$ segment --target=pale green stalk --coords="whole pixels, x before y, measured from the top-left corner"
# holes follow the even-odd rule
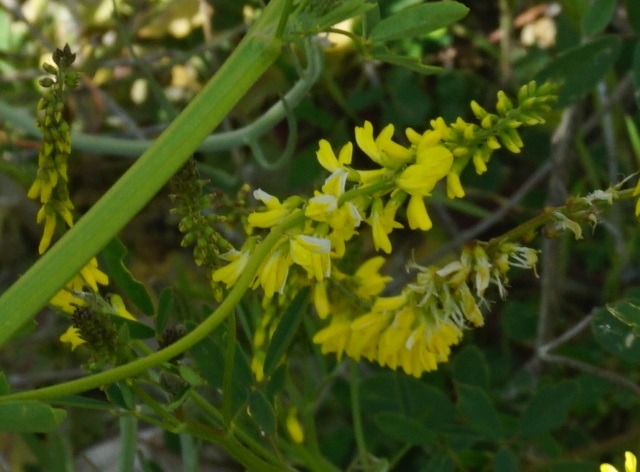
[[[119,418],[120,434],[119,443],[120,441],[120,446],[118,460],[118,472],[134,472],[135,457],[137,448],[137,427],[138,421],[135,417],[129,416],[123,416]]]
[[[287,0],[273,0],[264,10],[261,16],[222,67],[187,107],[123,176],[68,233],[39,260],[11,287],[0,298],[0,347],[8,340],[50,300],[52,296],[120,231],[162,187],[196,149],[200,143],[221,121],[251,86],[279,56],[282,44],[275,32]]]

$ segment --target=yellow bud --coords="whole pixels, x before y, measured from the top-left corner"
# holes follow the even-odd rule
[[[486,143],[489,148],[493,150],[497,150],[497,149],[501,148],[501,146],[499,142],[496,138],[495,136],[489,136]]]
[[[468,125],[470,126],[467,126],[463,133],[464,138],[469,141],[473,140],[475,136],[474,126],[472,125]]]
[[[484,117],[488,115],[488,112],[482,107],[474,100],[472,100],[470,105],[472,110],[472,111],[477,119],[480,120],[484,119]]]
[[[458,157],[462,157],[468,154],[469,153],[469,149],[464,147],[458,147],[453,150],[453,152],[454,156]]]
[[[520,153],[520,148],[509,135],[505,132],[499,134],[500,139],[503,144],[505,148],[514,153]]]
[[[477,174],[483,174],[487,169],[487,168],[483,153],[481,149],[479,149],[474,152],[473,159],[473,163]]]
[[[497,96],[498,100],[497,102],[496,109],[500,115],[506,115],[512,108],[513,110],[513,105],[510,99],[506,95],[503,91],[498,91]]]
[[[286,423],[287,430],[290,436],[295,443],[301,444],[304,440],[304,432],[300,423],[297,417],[297,408],[292,407],[287,414]]]
[[[481,124],[482,128],[487,129],[491,128],[495,123],[497,118],[496,115],[490,114],[486,115],[481,121]]]

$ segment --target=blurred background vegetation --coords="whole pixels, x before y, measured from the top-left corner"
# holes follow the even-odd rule
[[[404,264],[412,258],[423,264],[448,262],[467,241],[495,237],[551,205],[618,183],[639,167],[640,1],[562,0],[556,2],[494,0],[464,2],[471,10],[465,19],[446,29],[392,44],[394,52],[443,69],[433,75],[365,58],[346,35],[324,34],[324,67],[315,85],[281,122],[252,145],[196,153],[197,162],[212,191],[235,195],[244,182],[279,196],[309,191],[324,177],[314,157],[320,137],[337,147],[352,138],[354,127],[369,119],[377,130],[386,123],[423,130],[434,117],[471,119],[470,99],[490,109],[500,88],[511,94],[530,79],[556,78],[564,82],[560,103],[545,126],[522,131],[525,147],[520,156],[497,153],[485,175],[463,174],[468,200],[448,201],[441,190],[434,195],[431,212],[435,228],[426,234],[399,233],[393,243],[402,248],[384,269],[400,284],[406,280]],[[571,234],[535,242],[543,251],[537,280],[528,273],[513,274],[508,300],[500,301],[496,293],[484,328],[468,333],[448,364],[418,380],[363,362],[359,385],[367,445],[372,456],[368,470],[471,471],[594,471],[604,459],[619,464],[625,449],[639,452],[640,344],[633,326],[618,323],[603,306],[640,297],[639,234],[631,203],[612,207],[601,215],[602,223],[577,243]],[[36,204],[25,197],[37,169],[38,136],[33,131],[42,62],[66,42],[78,56],[75,67],[84,74],[80,88],[69,95],[67,112],[75,132],[117,140],[100,147],[75,147],[70,165],[71,198],[81,215],[116,181],[140,153],[126,151],[125,142],[154,138],[224,62],[262,7],[261,1],[219,0],[115,1],[88,1],[0,0],[0,290],[4,290],[36,260],[41,229],[35,222]],[[197,323],[212,301],[208,282],[194,265],[189,250],[182,249],[167,190],[162,191],[120,234],[129,251],[128,268],[156,297],[167,285],[174,288],[174,322]],[[321,357],[310,341],[316,320],[306,321],[288,355],[287,377],[298,397],[294,399],[313,415],[321,453],[344,470],[364,470],[355,461],[347,362]],[[118,433],[113,415],[78,410],[54,434],[0,436],[0,470],[62,471],[76,459],[79,470],[110,470],[92,454]],[[66,322],[44,309],[27,344],[19,338],[0,353],[0,363],[14,388],[32,388],[81,375],[82,351],[70,353],[57,340]],[[293,46],[248,94],[225,121],[221,131],[235,130],[253,122],[296,83],[305,64],[305,56]],[[146,470],[181,470],[170,462],[181,446],[176,436],[148,429],[140,441]],[[223,453],[204,446],[199,454],[202,470],[235,470]],[[253,321],[250,316],[237,329],[242,358],[247,364]],[[379,0],[381,18],[420,2],[416,0]],[[212,386],[219,382],[215,361],[202,356],[195,363]],[[292,134],[291,122],[295,122],[295,153],[282,155]],[[357,33],[361,27],[357,19],[335,27]],[[249,373],[237,381],[247,388],[253,381]]]

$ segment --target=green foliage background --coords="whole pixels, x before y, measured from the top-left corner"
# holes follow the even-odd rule
[[[285,324],[270,349],[270,377],[257,384],[249,368],[251,340],[261,311],[258,298],[249,295],[237,309],[237,323],[222,326],[192,349],[181,376],[213,398],[222,390],[233,392],[225,413],[279,451],[277,439],[287,434],[283,427],[284,407],[296,406],[312,449],[341,470],[494,471],[593,471],[602,460],[619,464],[624,450],[640,452],[638,312],[640,288],[638,227],[630,204],[614,206],[601,215],[603,223],[579,241],[563,234],[537,242],[544,253],[537,280],[529,273],[513,274],[508,300],[500,301],[496,293],[484,328],[467,333],[448,365],[417,380],[373,365],[322,356],[310,340],[320,323],[306,314],[295,332]],[[515,92],[522,83],[551,78],[564,82],[559,105],[545,127],[523,131],[524,150],[519,156],[496,155],[485,175],[464,174],[463,183],[471,199],[449,202],[441,190],[434,194],[434,229],[427,234],[399,233],[393,243],[400,248],[385,270],[402,283],[404,262],[413,258],[421,263],[448,262],[468,239],[488,240],[538,213],[546,205],[562,205],[568,197],[606,188],[639,169],[640,139],[637,132],[640,76],[640,8],[635,0],[563,0],[552,5],[534,1],[502,0],[466,3],[470,14],[452,26],[409,38],[391,38],[388,51],[362,51],[339,35],[328,38],[336,44],[324,53],[325,68],[314,87],[291,112],[297,128],[294,154],[281,159],[292,129],[283,121],[253,145],[196,153],[200,173],[211,181],[211,187],[234,195],[244,181],[281,197],[310,190],[323,178],[314,156],[321,137],[337,146],[352,138],[353,128],[367,119],[378,129],[385,124],[422,129],[436,116],[470,118],[470,99],[490,108],[499,89]],[[111,14],[111,2],[0,2],[0,290],[4,290],[36,261],[40,228],[35,225],[36,205],[25,197],[36,170],[38,140],[13,113],[36,110],[41,59],[66,41],[78,52],[84,85],[69,97],[69,115],[77,132],[132,140],[151,139],[186,105],[232,51],[261,2],[211,1],[117,2],[120,16]],[[102,255],[106,270],[135,313],[155,313],[161,325],[180,323],[189,328],[203,319],[214,302],[208,284],[181,243],[165,189],[120,234],[128,252],[111,244]],[[37,405],[21,417],[14,404],[0,404],[0,418],[18,418],[21,434],[3,433],[0,450],[5,461],[22,470],[63,470],[85,448],[116,432],[114,417],[106,413],[105,397],[125,410],[131,407],[126,393],[114,388],[54,405],[71,407],[61,427],[54,421],[42,437],[27,428],[43,414]],[[83,353],[65,351],[56,340],[67,322],[44,309],[28,336],[15,339],[0,353],[0,363],[12,388],[30,388],[78,376]],[[138,157],[115,149],[75,148],[70,166],[72,196],[79,214],[84,213]],[[298,46],[280,57],[224,122],[223,131],[250,124],[297,81],[303,57]],[[380,0],[379,13],[383,19],[421,1]],[[360,412],[367,455],[360,454],[354,430],[354,409]],[[232,349],[233,379],[224,378],[230,336],[237,341]],[[294,465],[306,463],[300,449],[283,449]],[[163,448],[180,450],[179,437],[166,433]],[[523,44],[523,29],[540,28],[532,44]],[[147,456],[144,470],[169,470]],[[206,10],[204,25],[193,19],[199,8]],[[359,20],[349,27],[357,34],[363,27]],[[282,319],[300,322],[291,310]],[[553,45],[543,43],[556,27]],[[511,210],[492,219],[506,204]]]

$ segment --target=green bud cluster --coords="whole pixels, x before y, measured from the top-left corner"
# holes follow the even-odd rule
[[[234,248],[213,226],[226,221],[226,217],[213,211],[214,205],[214,194],[203,194],[203,186],[207,182],[201,179],[195,167],[194,159],[189,159],[178,174],[174,176],[171,182],[172,195],[170,197],[176,205],[172,212],[180,217],[178,229],[184,235],[180,245],[184,247],[194,246],[193,256],[197,265],[204,266],[211,272],[223,264],[219,256]],[[222,287],[218,283],[212,282],[216,299],[221,299],[223,295]]]
[[[72,316],[72,325],[77,328],[82,339],[86,342],[88,347],[95,353],[104,353],[111,357],[115,352],[115,347],[117,343],[118,333],[115,325],[108,314],[94,310],[88,307],[77,307]]]
[[[456,158],[455,170],[460,170],[465,167],[468,161],[472,159],[477,173],[481,174],[486,171],[489,160],[494,151],[502,147],[513,153],[519,153],[523,146],[523,142],[517,129],[523,126],[534,126],[545,122],[543,115],[550,110],[550,106],[557,98],[558,84],[547,82],[539,87],[534,80],[520,88],[517,97],[517,106],[502,90],[497,93],[496,113],[492,113],[486,110],[475,101],[471,101],[471,109],[479,123],[469,123],[459,117],[455,123],[447,127],[442,118],[431,122],[433,128],[442,131],[444,145],[449,148]]]

